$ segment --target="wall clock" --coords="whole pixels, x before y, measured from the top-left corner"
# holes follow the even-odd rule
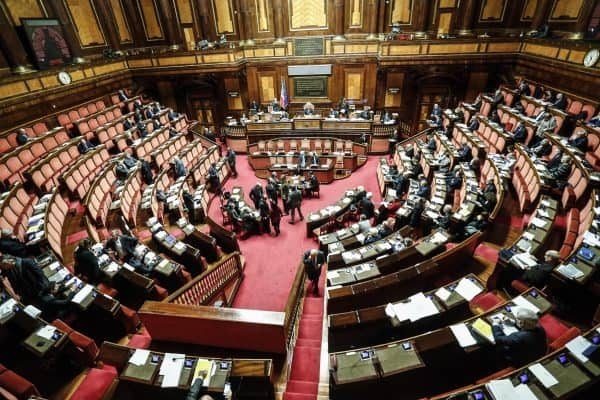
[[[58,79],[61,84],[66,85],[70,84],[72,81],[72,79],[69,73],[65,71],[62,71],[58,73]]]
[[[597,63],[600,58],[600,49],[594,48],[596,49],[590,49],[586,54],[584,58],[583,63],[585,67],[593,67]]]

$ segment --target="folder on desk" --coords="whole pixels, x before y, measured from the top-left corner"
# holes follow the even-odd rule
[[[493,344],[495,344],[494,336],[492,330],[492,326],[481,318],[477,318],[471,325],[471,330],[478,336],[484,339]]]

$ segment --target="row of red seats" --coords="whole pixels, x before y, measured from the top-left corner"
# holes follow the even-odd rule
[[[189,143],[184,135],[180,135],[170,139],[166,142],[162,144],[151,153],[151,158],[154,163],[158,168],[162,168],[164,166],[184,147]]]
[[[28,179],[32,181],[35,186],[43,193],[51,192],[54,187],[58,186],[61,173],[69,168],[69,166],[79,159],[80,155],[79,151],[77,147],[78,143],[78,139],[73,139],[53,151],[46,154],[43,158],[39,159],[36,163],[25,171],[23,175]]]
[[[21,182],[12,187],[8,194],[0,206],[0,229],[11,229],[16,236],[21,240],[25,240],[28,227],[28,222],[34,211],[34,205],[38,203],[38,198],[35,194],[31,195],[25,190]]]
[[[516,190],[520,211],[522,212],[528,209],[536,202],[541,190],[541,181],[538,173],[530,158],[520,146],[515,146],[515,155],[516,159],[513,172],[512,179],[513,186]]]
[[[110,155],[105,146],[100,145],[90,151],[83,156],[59,178],[65,185],[70,193],[79,199],[83,199],[90,188],[92,181],[96,175],[106,164],[110,159]]]
[[[168,129],[164,127],[156,131],[152,131],[152,124],[151,122],[147,125],[149,126],[148,131],[149,135],[142,139],[141,142],[134,146],[133,149],[135,155],[137,159],[141,160],[143,159],[150,162],[151,161],[150,156],[154,150],[169,139],[169,134]]]
[[[69,206],[58,190],[55,190],[47,205],[44,230],[45,230],[45,238],[56,256],[62,261],[63,260],[63,256],[61,240],[66,217],[69,211]]]
[[[84,199],[84,204],[87,212],[94,224],[100,227],[105,227],[112,199],[113,187],[117,179],[114,171],[115,165],[111,165],[99,174],[91,184],[90,190]]]
[[[120,200],[121,213],[131,228],[137,226],[137,213],[141,197],[143,184],[140,170],[139,170],[132,174],[131,174],[125,182],[119,198]]]
[[[74,124],[78,121],[102,111],[106,108],[105,102],[102,100],[97,100],[97,101],[88,103],[73,109],[65,112],[58,115],[57,118],[58,123],[66,129],[70,131],[74,128]]]
[[[565,239],[560,250],[560,259],[567,260],[575,249],[576,251],[582,243],[584,234],[586,233],[591,226],[594,218],[593,201],[593,196],[591,196],[582,208],[574,207],[569,210],[566,217],[566,229]]]
[[[567,103],[567,106],[565,110],[569,115],[575,116],[579,115],[583,111],[587,111],[587,116],[586,121],[589,121],[595,114],[596,109],[594,105],[587,103],[577,99],[573,99],[565,95]],[[532,82],[526,82],[528,85],[532,93],[534,93],[537,86],[538,86],[545,90],[543,86],[537,84]]]
[[[506,149],[507,139],[502,132],[498,132],[489,122],[487,118],[479,117],[480,124],[476,132],[478,136],[486,145],[487,152],[491,154],[500,153],[504,153],[505,149]],[[497,127],[501,131],[503,127]]]
[[[8,187],[17,182],[23,182],[24,180],[22,173],[41,158],[58,147],[71,140],[64,129],[57,129],[39,138],[32,140],[0,158],[0,165],[4,166],[0,171],[0,182]]]
[[[17,142],[17,128],[8,132],[6,132],[0,135],[0,154],[7,153],[17,148],[19,145]],[[26,131],[28,138],[34,138],[42,136],[46,134],[49,130],[45,122],[37,122],[31,126],[27,126],[21,127]]]

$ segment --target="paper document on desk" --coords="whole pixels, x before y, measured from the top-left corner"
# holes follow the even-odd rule
[[[150,353],[150,350],[142,349],[136,349],[134,353],[130,358],[128,362],[131,364],[138,366],[144,365],[146,362]]]
[[[460,324],[452,325],[449,327],[457,340],[459,345],[464,348],[472,346],[477,344],[476,339],[472,335],[467,326],[463,323]]]
[[[578,359],[583,363],[589,361],[589,358],[582,353],[589,348],[592,344],[587,339],[581,336],[578,336],[566,344],[565,347]]]
[[[27,305],[24,310],[25,312],[26,313],[33,318],[38,318],[42,313],[42,311],[32,305]]]
[[[532,224],[540,228],[544,228],[549,222],[540,218],[536,217],[534,217],[530,222],[530,224]]]
[[[439,299],[443,301],[447,301],[450,296],[451,296],[451,292],[445,288],[443,287],[442,287],[435,292],[435,294]]]
[[[493,334],[492,327],[489,323],[481,318],[477,318],[471,325],[471,328],[484,338],[493,344],[495,344],[495,339]]]
[[[10,298],[0,305],[0,318],[4,318],[5,316],[9,314],[13,311],[14,307],[17,303],[15,299],[11,298]]]
[[[597,235],[589,231],[586,231],[583,236],[583,241],[586,243],[596,247],[600,247],[600,237]]]
[[[464,278],[459,281],[459,282],[454,291],[466,300],[470,301],[477,295],[483,291],[483,289],[476,285],[470,279]]]
[[[388,303],[385,308],[385,312],[388,317],[391,318],[395,318],[397,317],[395,312],[393,304],[389,303]]]
[[[50,340],[53,336],[57,328],[51,325],[45,325],[36,332],[36,335],[43,338],[47,340]]]
[[[72,302],[76,304],[80,304],[90,295],[94,288],[92,285],[87,284],[72,298]]]
[[[537,364],[532,365],[528,368],[542,384],[544,387],[549,388],[559,383],[557,379],[542,365],[539,363],[535,363]]]
[[[175,387],[179,386],[179,382],[185,359],[185,354],[169,353],[165,353],[165,356],[161,365],[159,373],[161,375],[163,375],[163,379],[161,387]]]
[[[495,400],[508,400],[521,399],[512,383],[509,379],[502,379],[500,380],[493,380],[486,384],[485,386]]]
[[[540,312],[540,309],[522,296],[521,295],[514,297],[513,301],[516,305],[525,308],[529,309],[536,313],[536,314]]]
[[[529,241],[532,241],[534,239],[535,235],[533,233],[529,232],[524,232],[522,235],[523,238]]]
[[[431,299],[427,297],[421,292],[410,297],[411,313],[410,318],[411,322],[434,315],[439,313],[439,311]]]
[[[556,270],[562,275],[568,278],[575,279],[577,279],[584,276],[584,273],[573,265],[569,263],[570,264],[562,264],[558,266]]]

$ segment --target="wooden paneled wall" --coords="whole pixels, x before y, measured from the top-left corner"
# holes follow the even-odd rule
[[[313,35],[327,35],[351,38],[357,35],[384,34],[391,30],[392,23],[398,22],[405,32],[422,32],[434,36],[441,34],[469,35],[486,32],[493,34],[508,30],[514,33],[525,32],[547,23],[553,31],[580,34],[586,30],[593,11],[600,0],[0,0],[0,33],[4,58],[10,66],[32,65],[20,32],[21,18],[56,18],[62,22],[74,56],[83,57],[101,53],[108,48],[119,50],[152,46],[168,46],[191,50],[200,39],[216,40],[220,35],[225,35],[228,40],[251,44],[263,40],[270,41],[278,38]]]

